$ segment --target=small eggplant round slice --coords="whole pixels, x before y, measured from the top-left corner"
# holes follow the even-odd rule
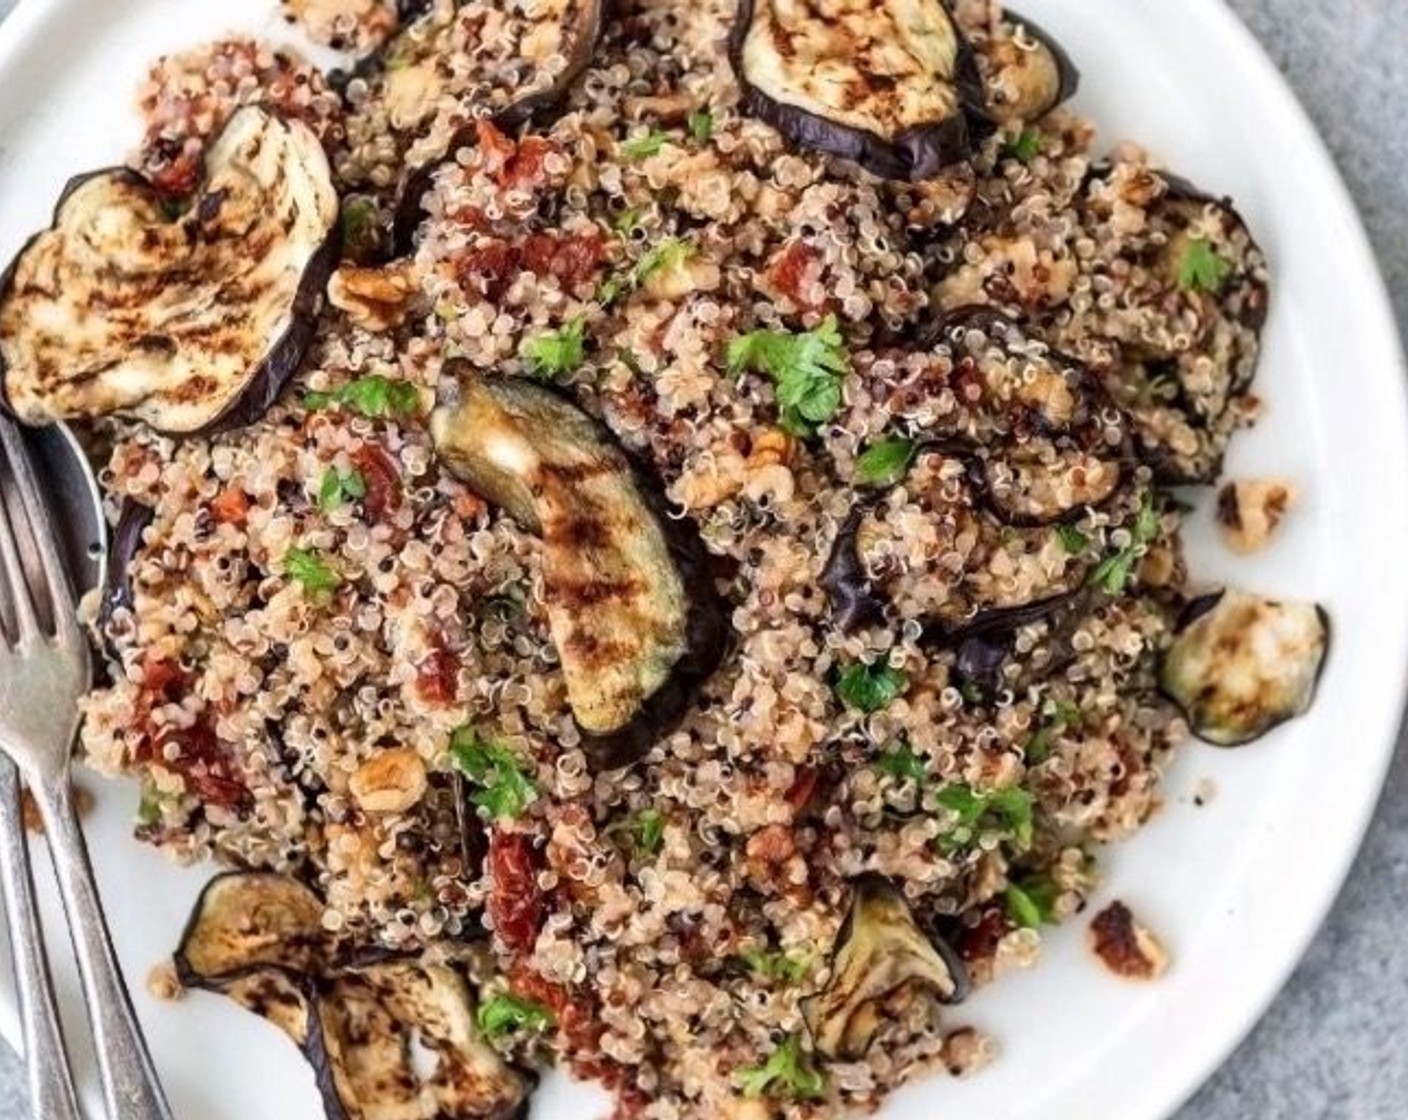
[[[971,984],[960,958],[943,940],[922,932],[903,896],[888,880],[869,874],[856,882],[850,913],[838,937],[827,986],[804,1003],[803,1010],[817,1051],[830,1059],[857,1060],[868,1050],[894,1001],[915,999],[926,993],[949,1005],[966,999]]]
[[[0,381],[6,406],[22,421],[33,425],[119,413],[166,433],[183,434],[252,422],[266,410],[297,369],[310,342],[336,249],[338,201],[322,146],[308,127],[250,106],[235,113],[206,153],[204,185],[181,217],[171,218],[156,187],[129,169],[102,171],[74,181],[61,197],[52,226],[31,240],[0,284]]]
[[[603,769],[633,762],[664,729],[663,723],[682,714],[686,698],[679,686],[681,672],[694,684],[713,671],[722,652],[722,631],[707,581],[678,544],[650,497],[651,487],[600,425],[561,395],[526,380],[480,379],[460,366],[446,377],[430,426],[436,450],[447,469],[542,539],[544,588],[550,631],[557,648],[574,717]],[[630,732],[645,720],[643,736]]]
[[[1079,71],[1061,45],[1038,25],[1008,9],[995,34],[975,44],[984,73],[987,113],[1002,125],[1037,121],[1074,95],[1079,85]]]
[[[944,0],[839,0],[822,8],[796,0],[741,0],[730,40],[730,57],[743,93],[745,111],[773,126],[795,145],[851,159],[882,179],[913,180],[930,178],[946,165],[965,160],[994,126],[984,113],[982,82],[972,50]]]
[[[1282,723],[1303,714],[1311,704],[1328,649],[1330,630],[1327,613],[1314,603],[1271,600],[1232,589],[1194,601],[1184,613],[1183,624],[1166,653],[1161,670],[1161,690],[1184,711],[1194,735],[1216,746],[1234,747],[1250,743]]]
[[[174,957],[178,977],[184,986],[222,990],[233,979],[272,967],[300,976],[323,967],[328,941],[322,927],[323,903],[309,888],[289,877],[269,872],[231,872],[214,877],[205,887],[188,922]]]

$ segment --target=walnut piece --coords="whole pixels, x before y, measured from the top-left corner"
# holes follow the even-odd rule
[[[1128,979],[1147,980],[1157,979],[1166,972],[1170,962],[1169,955],[1157,938],[1137,920],[1125,904],[1116,900],[1094,917],[1089,928],[1090,946],[1101,961],[1114,974]]]
[[[345,312],[354,323],[372,332],[384,332],[400,325],[407,317],[412,295],[416,292],[418,284],[413,265],[407,261],[393,263],[383,268],[368,268],[350,265],[341,266],[330,278],[327,295],[332,305]]]
[[[419,802],[426,792],[428,783],[425,765],[420,756],[411,748],[400,747],[385,749],[360,766],[349,781],[349,791],[365,812],[384,813],[405,811]]]
[[[1280,479],[1231,481],[1218,492],[1217,518],[1225,542],[1230,549],[1240,554],[1250,554],[1264,548],[1286,513],[1297,500],[1298,494],[1292,485]]]

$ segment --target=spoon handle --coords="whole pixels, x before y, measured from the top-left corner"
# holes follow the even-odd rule
[[[10,759],[0,756],[0,875],[16,981],[32,1114],[45,1120],[82,1120],[65,1047],[36,901],[23,815],[18,771]]]
[[[60,774],[47,776],[32,790],[44,818],[62,899],[68,918],[92,1029],[109,1120],[172,1120],[117,962],[98,894],[85,841],[80,828],[66,766]]]

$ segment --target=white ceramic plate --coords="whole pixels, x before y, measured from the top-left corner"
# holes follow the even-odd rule
[[[1395,741],[1408,665],[1408,435],[1402,357],[1380,278],[1353,208],[1321,143],[1268,60],[1219,0],[1025,0],[1017,6],[1062,40],[1085,73],[1078,105],[1100,124],[1102,145],[1135,137],[1207,190],[1232,194],[1272,260],[1275,295],[1258,389],[1269,405],[1261,427],[1235,442],[1231,473],[1268,472],[1296,479],[1305,496],[1274,550],[1253,560],[1236,560],[1217,547],[1202,509],[1192,536],[1194,572],[1286,595],[1317,598],[1329,607],[1337,638],[1312,714],[1242,752],[1189,745],[1167,782],[1168,807],[1141,835],[1111,853],[1107,898],[1124,897],[1166,938],[1176,962],[1163,982],[1135,987],[1113,979],[1087,959],[1078,925],[1052,935],[1041,968],[1002,981],[973,999],[961,1015],[998,1035],[1004,1052],[996,1066],[963,1084],[937,1078],[901,1093],[883,1115],[891,1120],[918,1120],[942,1113],[977,1120],[1151,1120],[1168,1115],[1230,1052],[1280,987],[1330,906],[1371,815]],[[120,160],[139,138],[131,106],[134,87],[155,55],[233,29],[282,36],[272,0],[25,0],[0,30],[0,259],[7,259],[46,216],[68,175]],[[108,785],[89,827],[104,895],[140,1012],[179,1117],[191,1120],[310,1120],[321,1113],[306,1067],[282,1035],[215,997],[198,995],[174,1006],[155,1003],[142,988],[148,967],[170,951],[207,870],[181,872],[128,838],[135,791]],[[588,1120],[608,1111],[595,1092],[558,1081],[537,1099],[534,1118]],[[14,1041],[13,992],[0,987],[0,1027]],[[1195,809],[1190,791],[1205,778],[1217,789],[1211,804]],[[58,970],[71,1010],[80,1006],[66,959]]]

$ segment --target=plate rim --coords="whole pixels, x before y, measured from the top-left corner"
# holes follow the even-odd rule
[[[1124,1120],[1156,1120],[1173,1116],[1219,1071],[1260,1023],[1304,958],[1342,894],[1381,804],[1388,775],[1408,724],[1408,686],[1405,682],[1392,706],[1386,700],[1375,721],[1384,725],[1385,740],[1360,778],[1369,792],[1358,800],[1356,820],[1340,822],[1336,854],[1302,892],[1293,935],[1273,965],[1237,1003],[1234,1014],[1222,1014],[1210,1028],[1190,1040],[1179,1058],[1167,1062],[1158,1076],[1147,1079],[1124,1111]],[[1387,282],[1358,206],[1331,151],[1293,87],[1253,32],[1224,0],[1184,0],[1246,65],[1240,81],[1260,88],[1316,166],[1318,188],[1338,211],[1343,253],[1363,285],[1357,292],[1356,323],[1367,327],[1388,360],[1378,388],[1393,397],[1378,402],[1384,413],[1391,413],[1401,441],[1408,444],[1408,357]],[[60,12],[75,0],[20,0],[0,22],[0,74],[10,69],[23,51],[42,47],[35,41],[52,13]],[[0,1035],[19,1056],[23,1052],[10,985],[0,982]],[[1397,679],[1408,683],[1408,632],[1396,636],[1392,664]]]

